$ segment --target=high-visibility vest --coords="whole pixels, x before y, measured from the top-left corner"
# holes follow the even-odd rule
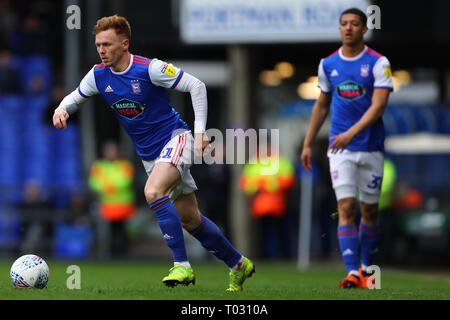
[[[384,161],[383,177],[382,181],[381,190],[379,201],[379,210],[384,210],[389,208],[392,206],[394,197],[394,191],[397,174],[396,176],[396,169],[394,163],[390,160],[386,158]]]
[[[101,215],[105,220],[112,221],[119,221],[128,219],[133,216],[136,210],[135,202],[135,195],[133,189],[133,180],[135,173],[133,166],[126,160],[117,160],[113,161],[101,160],[97,160],[91,168],[89,180],[89,186],[100,195],[100,211]]]
[[[273,154],[271,157],[263,158],[258,157],[256,163],[249,163],[245,165],[240,181],[240,187],[246,195],[250,196],[252,200],[251,207],[251,215],[256,218],[268,215],[276,217],[280,217],[284,215],[287,207],[286,200],[287,191],[294,184],[295,176],[294,167],[288,159],[278,154]],[[275,173],[268,175],[263,173],[271,172],[273,168],[278,168]]]

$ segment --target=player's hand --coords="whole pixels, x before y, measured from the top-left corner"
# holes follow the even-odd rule
[[[354,136],[348,131],[345,132],[340,134],[339,135],[330,137],[330,141],[331,139],[333,141],[329,147],[329,150],[334,154],[340,151],[341,152],[350,144]]]
[[[69,117],[69,115],[65,109],[61,108],[57,108],[54,113],[53,118],[53,124],[55,128],[59,129],[63,129],[67,128],[67,124],[66,122]]]
[[[194,142],[194,148],[195,156],[198,157],[202,157],[204,149],[209,145],[209,140],[205,133],[195,133]]]
[[[311,163],[312,155],[312,148],[308,146],[304,146],[302,150],[301,157],[301,161],[302,165],[306,171],[310,172],[312,169],[312,161]]]

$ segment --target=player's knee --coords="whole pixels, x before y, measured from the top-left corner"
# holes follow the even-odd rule
[[[144,193],[147,203],[150,204],[159,199],[163,197],[169,195],[165,192],[163,192],[163,191],[150,186],[149,186],[144,189]]]
[[[343,199],[339,200],[338,204],[338,208],[339,214],[340,219],[349,220],[354,220],[356,216],[356,202],[354,198],[350,198],[346,199]]]

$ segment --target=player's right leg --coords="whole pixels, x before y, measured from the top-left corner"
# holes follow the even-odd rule
[[[187,285],[191,283],[195,284],[195,279],[193,271],[188,260],[185,245],[181,222],[179,213],[168,196],[180,181],[180,174],[177,168],[170,163],[164,162],[157,162],[152,168],[144,190],[145,197],[150,207],[154,212],[156,216],[164,239],[167,245],[172,251],[174,263],[174,267],[170,269],[169,275],[163,278],[163,283],[168,286],[172,287],[181,284]]]
[[[356,186],[357,168],[354,153],[345,150],[344,152],[335,154],[328,152],[330,167],[330,171],[334,189],[338,203],[338,214],[339,218],[337,234],[342,257],[347,270],[347,276],[338,284],[342,288],[356,288],[360,287],[361,283],[359,275],[359,246],[358,229],[355,222],[356,214]]]
[[[356,199],[353,197],[346,197],[338,200],[338,212],[339,216],[338,231],[338,239],[342,257],[347,270],[347,276],[341,281],[339,286],[342,288],[357,288],[361,287],[361,280],[359,276],[359,246],[358,229],[355,224],[356,210]],[[337,194],[343,189],[341,188],[337,190]]]

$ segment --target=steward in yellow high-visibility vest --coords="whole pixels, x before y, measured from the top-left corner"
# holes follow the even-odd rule
[[[126,220],[133,216],[136,210],[135,201],[135,196],[133,188],[133,181],[135,173],[134,168],[129,161],[121,159],[111,161],[107,160],[97,160],[92,166],[89,179],[89,184],[92,189],[100,194],[100,212],[102,217],[108,221],[121,221]]]
[[[258,218],[267,215],[275,217],[281,217],[285,215],[287,207],[286,198],[288,189],[294,184],[295,176],[294,168],[290,161],[285,157],[278,153],[271,153],[273,154],[263,159],[258,157],[258,162],[254,164],[250,163],[245,165],[240,181],[240,187],[251,200],[251,213],[254,218]],[[278,167],[276,173],[268,175],[264,174],[274,167]]]
[[[396,169],[394,163],[389,159],[385,158],[384,163],[383,176],[381,188],[381,192],[379,200],[379,211],[388,209],[392,206],[394,198],[394,194],[396,179],[397,178]]]

